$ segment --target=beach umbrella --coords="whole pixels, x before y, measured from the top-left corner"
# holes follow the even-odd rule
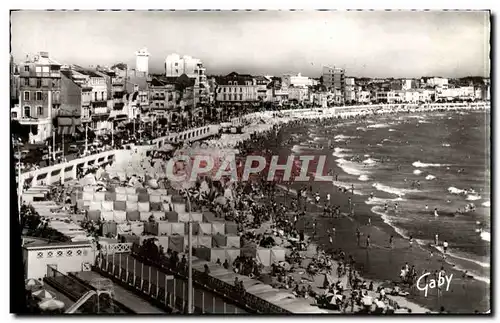
[[[64,308],[65,304],[61,301],[54,299],[48,299],[42,301],[38,304],[39,308],[43,310],[55,310]]]
[[[28,290],[32,291],[41,287],[43,285],[37,280],[32,278],[25,280],[25,288]]]
[[[32,295],[37,297],[43,300],[46,299],[53,299],[54,297],[54,295],[48,291],[44,289],[40,289],[40,290],[33,292]]]

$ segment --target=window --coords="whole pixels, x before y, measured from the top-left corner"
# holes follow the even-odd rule
[[[224,89],[224,94],[226,92],[226,88],[224,86],[223,91]]]
[[[24,100],[26,101],[30,100],[30,93],[29,91],[25,91],[24,94]]]
[[[43,66],[42,69],[43,73],[49,73],[49,66]]]
[[[11,118],[13,119],[17,119],[17,112],[11,112]]]
[[[25,72],[29,72],[30,71],[29,66],[24,66],[24,70]]]
[[[38,91],[36,93],[36,99],[37,101],[41,101],[42,99],[42,92]]]
[[[173,65],[178,66],[178,62],[177,62]]]
[[[228,100],[227,99],[227,95],[225,94],[222,96],[224,97],[224,101]]]
[[[177,73],[180,71],[177,69],[174,71]]]
[[[41,73],[42,71],[42,67],[40,66],[36,66],[36,73]]]
[[[31,110],[30,106],[25,106],[24,109],[24,117],[27,118],[31,118]]]
[[[97,100],[97,92],[94,92],[94,96],[96,102]]]
[[[242,87],[238,88],[240,89],[240,92],[242,92]]]
[[[39,117],[43,117],[43,108],[42,106],[38,106],[37,109],[37,116]]]
[[[24,78],[24,86],[29,86],[29,78]]]
[[[101,92],[101,100],[104,100],[104,92]]]
[[[243,96],[241,93],[239,96],[239,100],[242,101],[243,100]]]

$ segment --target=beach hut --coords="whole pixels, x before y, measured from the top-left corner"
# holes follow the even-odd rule
[[[210,261],[214,263],[218,260],[222,263],[224,262],[226,258],[226,254],[225,249],[221,248],[215,248],[215,247],[211,249],[211,254]]]
[[[127,194],[121,193],[116,193],[115,199],[117,200],[115,201],[122,201],[126,202],[127,200]]]
[[[103,236],[107,236],[109,234],[113,235],[114,237],[117,233],[117,223],[113,222],[106,222],[102,224],[102,234]]]
[[[264,249],[260,248],[256,250],[256,257],[257,261],[267,267],[271,265],[271,250],[269,249]]]
[[[212,223],[212,235],[220,234],[223,235],[225,234],[225,224],[220,222],[216,222]]]
[[[149,212],[150,210],[150,206],[149,202],[139,202],[137,203],[138,209],[141,212]]]
[[[115,192],[107,191],[105,193],[105,201],[115,201],[116,199],[116,194]]]
[[[163,202],[160,195],[149,195],[149,201],[152,202],[159,203]]]
[[[140,219],[140,213],[136,210],[134,211],[126,211],[126,219],[129,221],[139,221]]]
[[[155,221],[164,221],[165,219],[165,213],[161,211],[154,211],[153,213],[152,211],[153,218],[154,216]]]
[[[211,236],[206,236],[200,235],[195,237],[196,241],[197,239],[197,244],[199,247],[212,248],[212,238]]]
[[[219,234],[215,234],[217,235],[212,235],[212,247],[216,248],[220,248],[228,246],[227,245],[227,238],[225,235]]]
[[[211,257],[211,250],[210,248],[202,247],[196,247],[198,248],[194,248],[193,253],[194,256],[198,258],[206,261],[210,261]]]
[[[240,256],[240,249],[230,248],[226,248],[225,250],[226,254],[225,258],[228,262],[231,265],[235,259],[239,256]]]
[[[149,202],[150,204],[150,210],[153,211],[160,211],[164,212],[162,207],[162,203],[158,202]]]
[[[168,221],[171,222],[179,222],[179,214],[177,212],[173,211],[171,212],[165,212],[165,215]]]
[[[159,221],[158,224],[158,235],[161,236],[167,236],[172,235],[172,223],[171,223],[164,221]]]
[[[140,216],[140,221],[147,222],[148,222],[150,218],[152,215],[152,213],[150,212],[139,212]]]
[[[227,247],[234,248],[240,248],[240,237],[238,236],[226,236],[226,241]]]
[[[101,201],[91,201],[89,206],[89,210],[101,210]]]
[[[101,217],[103,221],[113,221],[114,217],[114,212],[112,211],[102,211],[101,213]]]
[[[112,201],[104,201],[104,199],[101,203],[101,210],[106,211],[113,211],[114,209],[114,202]]]
[[[236,223],[232,222],[226,222],[225,225],[225,234],[229,236],[233,235],[237,235],[238,233],[238,228]]]
[[[176,235],[170,235],[169,238],[168,245],[171,250],[180,253],[184,252],[184,236]]]
[[[202,235],[212,235],[212,224],[210,223],[200,223],[199,226],[199,234]]]
[[[127,194],[127,201],[130,202],[138,202],[138,195],[134,193],[135,194]]]
[[[129,211],[136,211],[138,210],[138,206],[137,202],[135,202],[127,201],[126,204],[126,210]]]
[[[175,234],[183,236],[185,233],[185,224],[183,223],[171,223],[172,230],[172,234],[175,235]]]
[[[115,193],[118,194],[125,194],[126,196],[127,192],[126,187],[115,187]]]
[[[99,210],[89,210],[87,213],[87,218],[89,221],[93,221],[96,222],[100,220],[101,216],[101,211]]]
[[[168,249],[169,237],[167,236],[159,236],[158,239],[158,245],[163,247],[164,251],[166,251]]]
[[[113,210],[113,221],[117,223],[123,223],[127,221],[127,218],[126,211],[119,210],[115,210],[114,212]]]
[[[105,192],[101,191],[99,192],[95,192],[93,198],[96,201],[104,201],[105,199]]]

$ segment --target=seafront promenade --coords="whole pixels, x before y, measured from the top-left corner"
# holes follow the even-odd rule
[[[230,137],[234,140],[232,144],[244,140],[252,133],[265,131],[271,128],[276,124],[285,123],[289,121],[304,118],[349,118],[363,116],[368,116],[385,113],[413,112],[443,110],[478,109],[485,109],[486,105],[475,104],[471,105],[467,104],[444,104],[440,105],[426,105],[422,106],[394,105],[360,106],[323,109],[319,108],[298,110],[288,110],[269,112],[261,112],[247,115],[232,121],[236,123],[246,123],[243,135],[225,135],[219,140],[223,142]],[[76,168],[93,165],[105,166],[110,163],[122,164],[129,155],[121,150],[114,150],[95,155],[89,156],[66,163],[43,168],[33,172],[21,174],[21,183],[28,182],[31,187],[48,186],[55,183],[65,182],[71,179],[76,179]],[[153,140],[148,147],[160,147],[168,142],[194,141],[206,139],[219,133],[220,126],[212,126],[193,129],[179,134],[174,134]],[[133,150],[140,147],[131,146],[124,150]]]

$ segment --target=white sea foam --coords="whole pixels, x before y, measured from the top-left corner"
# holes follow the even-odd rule
[[[350,155],[348,154],[343,153],[351,150],[350,149],[346,149],[337,147],[333,149],[335,150],[334,151],[331,155],[340,158],[347,157]]]
[[[468,192],[467,191],[463,189],[459,189],[455,187],[449,187],[448,190],[449,193],[459,195],[464,195]]]
[[[486,241],[491,242],[491,236],[490,232],[484,231],[480,234],[482,240]]]
[[[365,204],[372,205],[385,205],[386,203],[397,202],[405,201],[405,199],[399,197],[394,199],[386,198],[372,197],[374,198],[370,198],[365,201]]]
[[[337,141],[343,141],[347,139],[353,139],[357,137],[352,136],[348,136],[341,134],[339,135],[337,135],[333,138]]]
[[[417,169],[418,170],[414,170],[413,173],[413,174],[418,175],[419,175],[423,172],[422,171]]]
[[[350,191],[352,190],[352,186],[351,184],[339,181],[332,181],[333,185],[340,188],[344,188]],[[359,195],[361,196],[365,195],[362,191],[358,190],[355,189],[354,192],[355,195]]]
[[[423,163],[419,161],[417,161],[412,163],[412,166],[419,168],[436,167],[447,166],[442,164],[441,164]]]
[[[369,174],[369,173],[360,168],[360,165],[356,163],[348,161],[342,158],[336,160],[337,163],[340,168],[346,173],[350,175],[358,176],[365,175]]]
[[[369,125],[368,128],[387,128],[390,126],[386,124],[375,124],[373,125]]]
[[[377,146],[384,146],[382,144],[378,143]]]
[[[372,186],[376,188],[377,190],[396,195],[401,197],[408,193],[411,193],[418,192],[418,190],[414,190],[397,188],[392,187],[388,186],[378,183],[374,183]]]
[[[294,145],[291,150],[293,152],[298,153],[302,152],[302,147],[299,145]]]
[[[390,222],[390,217],[385,213],[384,213],[382,208],[379,206],[375,206],[371,208],[371,210],[372,212],[378,215],[380,215],[381,218],[384,222],[385,223],[393,228],[396,232],[398,234],[402,237],[406,239],[410,238],[405,234],[405,233],[403,229],[396,227],[398,226],[393,225],[391,221]]]
[[[387,130],[390,132],[393,132],[397,130],[391,128],[392,129]]]
[[[356,130],[365,131],[367,131],[367,129],[363,127],[357,127]]]
[[[363,175],[359,176],[358,180],[361,181],[368,181],[369,179],[370,178],[366,175]]]
[[[370,155],[369,154],[365,154],[364,157],[370,157]]]
[[[481,196],[477,195],[467,195],[467,198],[466,199],[470,201],[473,201],[481,199]]]
[[[445,147],[450,147],[450,144],[446,143],[443,143],[442,146]]]
[[[482,206],[486,207],[490,207],[490,201],[485,201],[487,202],[483,202],[482,205]]]
[[[423,120],[419,120],[418,123],[425,124],[430,122]]]
[[[434,175],[429,174],[430,175],[428,175],[424,178],[427,180],[432,180],[436,178]]]
[[[373,158],[369,158],[365,160],[364,159],[363,163],[366,164],[372,165],[376,163],[376,160],[372,159]]]

